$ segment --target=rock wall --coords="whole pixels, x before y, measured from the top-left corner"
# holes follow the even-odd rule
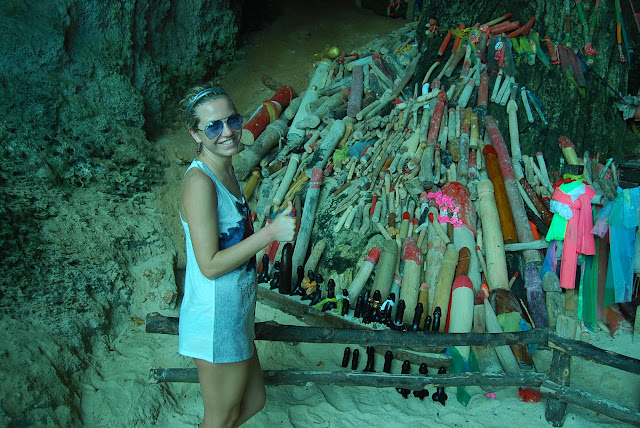
[[[615,36],[615,15],[612,2],[601,2],[593,38],[593,45],[597,50],[592,66],[585,71],[586,85],[583,98],[576,87],[565,75],[561,66],[554,65],[547,69],[539,60],[533,65],[527,65],[523,58],[517,61],[515,80],[520,87],[524,86],[542,101],[549,125],[544,125],[537,117],[534,123],[528,123],[523,111],[518,111],[519,119],[520,140],[523,154],[533,155],[538,151],[543,151],[549,167],[558,171],[561,154],[556,139],[561,136],[570,137],[580,157],[586,150],[592,155],[601,152],[601,158],[615,157],[618,162],[638,155],[638,139],[627,128],[614,104],[619,100],[616,92],[624,96],[637,90],[638,83],[636,75],[640,75],[639,63],[632,58],[631,64],[620,62]],[[510,20],[525,24],[532,16],[536,18],[533,28],[543,37],[547,35],[554,41],[566,40],[564,2],[552,0],[512,1],[506,8],[502,1],[482,0],[471,4],[463,2],[453,3],[425,1],[419,20],[421,28],[432,18],[437,20],[442,31],[432,39],[426,38],[424,31],[417,34],[423,55],[416,75],[423,77],[430,66],[439,59],[444,63],[451,53],[451,42],[444,56],[438,57],[437,53],[448,28],[457,28],[461,22],[469,28],[476,23],[486,23],[508,12],[512,13]],[[571,1],[570,16],[570,41],[573,47],[582,50],[585,43],[580,15],[575,3]],[[640,41],[633,25],[633,19],[627,4],[623,9],[631,49],[637,50]],[[503,133],[507,135],[507,108],[489,104],[489,113],[498,119]],[[581,2],[587,21],[591,20],[595,9],[591,2]],[[494,73],[490,81],[490,92],[496,77]],[[443,88],[449,88],[449,80],[443,80]],[[471,99],[475,100],[477,86]]]
[[[156,136],[176,118],[175,106],[186,87],[212,76],[221,64],[233,58],[238,28],[236,24],[243,2],[234,2],[235,14],[228,1],[200,0],[173,2],[167,0],[87,2],[64,0],[42,2],[9,0],[0,3],[0,116],[0,185],[0,257],[4,267],[0,287],[0,341],[6,345],[0,359],[0,426],[97,426],[86,409],[88,392],[101,401],[98,390],[107,391],[99,363],[116,351],[115,342],[121,332],[140,325],[142,319],[132,316],[165,309],[171,311],[176,306],[175,251],[150,193],[163,183],[164,158],[146,136]],[[152,423],[154,409],[143,409],[139,419]],[[162,402],[160,389],[144,393],[157,395],[157,403]],[[135,425],[125,418],[121,426]]]

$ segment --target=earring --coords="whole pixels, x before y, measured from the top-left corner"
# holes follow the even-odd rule
[[[199,142],[197,148],[197,153],[201,153],[202,149],[202,142]]]

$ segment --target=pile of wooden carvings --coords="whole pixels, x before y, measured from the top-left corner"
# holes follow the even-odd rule
[[[295,244],[272,244],[259,255],[260,297],[267,303],[306,319],[336,328],[386,330],[392,337],[374,339],[387,346],[409,347],[407,335],[414,335],[420,346],[437,354],[447,346],[436,338],[441,335],[466,363],[472,351],[484,375],[499,373],[520,376],[522,370],[534,368],[526,343],[546,343],[546,339],[507,335],[539,332],[546,335],[559,313],[574,309],[572,289],[562,290],[555,272],[539,275],[547,244],[543,238],[552,219],[548,200],[554,191],[542,154],[522,155],[518,140],[517,87],[494,79],[491,97],[488,70],[463,40],[434,79],[430,77],[440,65],[435,62],[424,77],[415,75],[420,56],[415,39],[418,23],[412,23],[352,54],[318,62],[308,89],[298,98],[286,100],[287,108],[278,115],[261,114],[272,121],[257,132],[252,123],[256,138],[233,162],[248,199],[257,191],[255,229],[261,228],[291,200],[301,221]],[[615,175],[601,173],[601,166],[587,155],[580,161],[569,138],[560,137],[558,141],[572,173],[581,175],[599,194],[591,202],[601,204],[614,197]],[[490,103],[508,108],[509,150],[497,122],[489,113]],[[392,384],[417,389],[420,380],[404,384],[397,377]],[[500,341],[493,344],[484,333],[504,333]],[[446,366],[451,363],[433,355],[433,365]],[[331,333],[312,332],[324,341],[331,341]],[[337,254],[350,266],[340,269]],[[513,292],[514,283],[524,284],[519,293]],[[535,386],[544,381],[533,372]],[[406,351],[398,358],[411,358],[411,351]],[[448,89],[444,91],[443,79],[450,79]],[[521,98],[528,112],[527,95]],[[278,334],[261,338],[277,340]],[[457,340],[455,334],[468,334]]]
[[[506,324],[511,331],[554,325],[556,313],[573,308],[573,289],[563,293],[554,272],[539,276],[547,242],[543,238],[552,218],[548,200],[554,191],[542,154],[521,155],[518,138],[517,92],[495,80],[491,97],[488,72],[463,39],[434,80],[429,80],[439,65],[434,63],[425,76],[414,75],[420,56],[415,42],[416,22],[377,40],[356,53],[318,62],[310,86],[233,161],[240,180],[248,179],[244,192],[250,197],[262,179],[257,195],[255,229],[259,229],[290,201],[294,201],[301,228],[294,246],[275,243],[259,255],[261,280],[273,282],[285,294],[304,294],[313,303],[337,313],[407,329],[458,332],[502,330]],[[569,166],[599,191],[593,203],[603,203],[615,185],[610,174],[592,174],[592,162],[587,154],[581,162],[568,138],[561,136],[558,141]],[[493,98],[503,101],[509,113],[509,150],[496,120],[488,112]],[[441,89],[441,78],[453,82],[446,91]],[[531,365],[525,351],[518,362]],[[511,293],[514,282],[519,291]]]

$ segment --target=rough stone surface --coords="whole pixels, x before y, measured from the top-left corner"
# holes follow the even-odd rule
[[[554,65],[550,70],[537,59],[535,65],[526,65],[523,60],[518,67],[515,78],[518,86],[524,86],[536,95],[544,104],[548,126],[543,125],[534,110],[535,123],[530,124],[527,120],[519,98],[518,120],[522,153],[532,155],[539,150],[544,153],[549,169],[558,170],[561,153],[557,143],[558,136],[566,136],[572,140],[580,157],[586,150],[592,155],[601,152],[601,158],[615,157],[620,163],[624,157],[638,156],[638,140],[627,127],[614,105],[618,98],[614,90],[624,96],[637,89],[640,72],[638,61],[632,61],[632,67],[619,61],[617,46],[611,29],[615,27],[615,15],[612,3],[602,3],[592,43],[597,50],[593,66],[585,75],[586,82],[585,98],[581,97],[575,87],[564,74],[560,66]],[[447,3],[425,0],[419,22],[421,27],[432,18],[437,19],[442,30],[458,27],[461,22],[469,27],[477,23],[485,23],[501,16],[506,12],[512,12],[511,20],[525,24],[531,16],[537,17],[533,27],[542,37],[548,35],[554,40],[564,40],[564,4],[558,1],[540,0],[510,2],[506,9],[503,2],[492,0],[475,1],[472,7],[465,2]],[[444,63],[450,55],[452,42],[443,57],[437,56],[445,31],[429,41],[420,30],[417,34],[422,56],[416,76],[424,77],[428,68],[439,58]],[[573,2],[571,8],[571,39],[574,46],[582,49],[584,43],[579,15]],[[508,115],[505,107],[489,103],[489,113],[498,120],[503,136],[508,145]],[[459,73],[455,72],[451,79],[444,78],[441,87],[447,89]],[[637,51],[639,40],[629,32],[631,46]],[[588,21],[591,15],[588,2],[582,2]],[[495,79],[495,72],[490,81],[490,95]],[[624,22],[633,22],[633,17],[629,14]],[[475,101],[477,94],[477,86],[471,98]],[[441,66],[435,71],[434,76],[441,70]]]
[[[140,328],[145,313],[161,310],[175,311],[178,292],[174,272],[176,253],[151,192],[163,184],[166,163],[146,136],[156,135],[173,123],[177,113],[174,107],[187,86],[213,76],[219,66],[233,58],[237,34],[236,18],[228,1],[126,1],[88,2],[61,0],[39,3],[9,0],[0,3],[0,86],[2,90],[0,136],[0,257],[4,263],[0,291],[0,341],[16,352],[4,351],[0,354],[0,426],[117,426],[111,422],[114,415],[126,415],[116,425],[126,426],[152,425],[165,399],[161,389],[143,385],[144,393],[155,397],[157,405],[124,414],[113,408],[113,415],[96,415],[87,410],[110,394],[121,394],[128,382],[145,383],[149,368],[118,367],[121,379],[106,378],[100,369],[112,366],[122,331]]]

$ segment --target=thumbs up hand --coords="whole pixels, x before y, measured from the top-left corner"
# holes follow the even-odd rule
[[[273,221],[268,227],[272,233],[275,241],[286,242],[291,242],[295,240],[297,229],[297,218],[291,215],[294,206],[290,200],[287,206]]]

